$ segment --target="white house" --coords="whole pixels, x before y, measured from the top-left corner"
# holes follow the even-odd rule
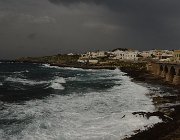
[[[85,59],[78,59],[77,62],[82,63],[87,63],[87,60]]]
[[[116,50],[111,53],[114,55],[113,59],[124,59],[125,55],[125,51],[117,50]]]
[[[125,59],[128,60],[138,60],[138,56],[139,52],[137,51],[126,51],[126,55]]]
[[[112,52],[113,55],[114,53],[114,55],[113,59],[124,60],[132,60],[130,61],[134,60],[138,60],[138,56],[136,56],[140,53],[137,51],[128,51],[116,50]]]
[[[101,57],[105,57],[106,55],[105,51],[99,51],[95,52],[90,52],[90,57],[93,58]]]
[[[106,53],[103,51],[98,51],[96,52],[88,52],[84,54],[82,54],[80,58],[79,57],[78,62],[83,63],[89,63],[87,62],[94,64],[98,63],[98,60],[95,58],[104,57],[106,56]]]
[[[91,59],[89,60],[88,60],[90,64],[97,64],[98,62],[99,61],[95,59]]]
[[[81,55],[81,57],[86,58],[92,58],[105,57],[106,56],[106,52],[104,51],[98,51],[96,52],[88,52],[84,54]]]
[[[152,51],[142,51],[141,54],[143,58],[148,58],[152,57],[153,53]]]

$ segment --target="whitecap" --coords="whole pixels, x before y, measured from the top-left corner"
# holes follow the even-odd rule
[[[59,77],[57,75],[53,81],[52,79],[52,82],[59,83],[66,83],[65,79],[63,77]]]
[[[30,72],[27,70],[23,70],[25,71],[18,71],[12,72],[15,74],[26,73]]]
[[[123,72],[118,68],[117,68],[111,72],[114,74],[116,74],[121,76],[122,75],[126,74],[127,73]]]
[[[17,83],[22,83],[24,85],[31,85],[44,84],[49,83],[45,81],[37,81],[25,79],[20,78],[8,77],[4,80],[7,81]]]
[[[64,67],[56,66],[52,66],[49,64],[42,64],[42,67],[49,68],[61,69],[62,71],[62,69],[76,71],[83,71],[94,72],[98,70],[92,69],[85,69],[81,68],[69,67]]]
[[[77,77],[69,77],[65,79],[69,81],[73,81],[77,80]]]
[[[0,86],[3,86],[3,83],[0,82]]]
[[[61,68],[57,66],[52,66],[49,64],[42,64],[42,67],[48,68],[52,68],[59,69]]]
[[[59,83],[54,83],[56,82],[52,83],[49,87],[52,87],[50,88],[61,90],[66,89]]]
[[[4,73],[2,74],[6,73],[10,74],[8,73],[12,74],[11,73],[15,74],[28,73],[30,71],[26,70],[23,70],[25,71],[21,71],[9,72],[0,72],[0,73]]]
[[[51,85],[48,87],[55,89],[61,90],[66,89],[61,85],[64,83],[66,83],[65,79],[62,77],[60,77],[56,76],[54,80],[51,81]]]

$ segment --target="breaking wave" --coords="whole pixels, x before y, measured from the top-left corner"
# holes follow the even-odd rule
[[[66,89],[61,85],[64,83],[66,83],[65,79],[62,77],[55,77],[55,79],[51,81],[51,83],[49,87],[55,89],[61,90]]]
[[[5,80],[5,81],[17,83],[20,83],[24,85],[32,85],[30,86],[44,84],[49,84],[49,88],[58,89],[64,90],[63,89],[65,88],[61,85],[64,83],[66,83],[65,79],[62,77],[55,77],[55,78],[54,80],[46,81],[38,81],[25,79],[19,78],[7,77]]]
[[[134,84],[128,88],[121,86],[122,91],[120,91],[120,88],[113,88],[107,92],[90,92],[84,96],[80,96],[73,94],[66,96],[61,96],[59,95],[43,100],[28,101],[25,105],[11,105],[10,112],[14,112],[6,119],[15,119],[22,120],[33,116],[32,121],[26,127],[20,126],[14,126],[14,129],[22,129],[23,131],[19,134],[14,136],[14,139],[38,139],[47,140],[51,139],[64,140],[100,140],[104,139],[111,140],[119,140],[131,135],[135,134],[134,130],[145,130],[153,126],[153,124],[161,122],[162,120],[155,116],[153,116],[148,119],[142,116],[138,115],[133,115],[132,112],[139,111],[152,112],[154,109],[152,102],[145,96],[144,92],[148,92],[147,89],[135,84]],[[9,138],[9,135],[5,136]],[[129,95],[127,94],[133,92]]]
[[[24,71],[19,71],[13,72],[11,73],[17,74],[24,73],[28,73],[30,71],[26,70]]]
[[[49,64],[42,64],[42,67],[49,68],[61,69],[62,70],[63,69],[75,71],[91,71],[94,72],[99,70],[91,69],[84,69],[80,68],[68,67],[52,66]]]
[[[21,71],[9,72],[0,72],[0,73],[7,74],[11,74],[11,73],[15,74],[28,73],[30,71],[26,70],[25,71]]]
[[[42,67],[48,68],[52,68],[59,69],[61,68],[57,66],[52,66],[49,64],[42,64]]]
[[[24,85],[31,85],[44,84],[49,83],[45,81],[37,81],[25,79],[19,78],[8,77],[4,80],[7,81],[17,83],[22,83]]]

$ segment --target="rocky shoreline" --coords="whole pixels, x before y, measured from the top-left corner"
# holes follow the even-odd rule
[[[179,86],[176,86],[164,81],[162,78],[153,75],[147,71],[144,67],[142,68],[138,67],[135,69],[134,67],[128,66],[126,67],[119,67],[123,72],[127,73],[127,75],[131,77],[133,81],[137,82],[150,84],[153,86],[160,86],[167,89],[164,90],[176,90],[176,91],[179,95],[175,96],[171,96],[171,95],[167,96],[157,97],[152,97],[155,106],[157,106],[158,110],[157,112],[150,113],[138,112],[134,112],[137,114],[142,115],[148,118],[152,116],[157,116],[163,120],[163,123],[155,124],[152,128],[148,128],[150,129],[144,131],[140,131],[140,130],[135,133],[138,133],[134,135],[129,138],[124,139],[127,140],[163,140],[180,139],[180,114],[179,109],[180,111],[180,105],[171,106],[167,106],[164,110],[164,108],[159,108],[158,105],[165,105],[163,104],[168,103],[170,104],[176,102],[180,102],[180,88]],[[83,65],[73,65],[59,64],[55,64],[52,63],[49,65],[53,66],[68,67],[72,67],[86,69],[108,69],[113,70],[117,68],[119,66],[103,66]]]
[[[179,140],[180,138],[180,111],[179,113],[180,107],[180,87],[171,84],[166,82],[161,78],[153,75],[145,70],[136,70],[122,69],[122,71],[127,73],[128,76],[132,77],[135,82],[146,83],[151,85],[152,86],[156,86],[164,88],[164,90],[171,92],[169,93],[173,92],[173,93],[167,96],[164,96],[152,97],[154,104],[157,108],[158,111],[153,113],[149,113],[143,114],[144,116],[145,114],[147,118],[151,116],[156,116],[160,117],[163,121],[163,123],[156,124],[151,128],[147,130],[140,132],[129,138],[124,139],[127,140]],[[136,113],[142,116],[142,112],[138,112]],[[164,106],[165,104],[169,104],[169,106]],[[176,94],[177,95],[174,95],[174,90]]]
[[[127,67],[120,67],[121,71],[125,72],[129,76],[131,77],[133,81],[137,82],[150,84],[152,86],[160,86],[166,90],[167,91],[176,90],[176,93],[179,93],[179,95],[175,96],[172,95],[159,97],[152,97],[154,104],[157,108],[157,112],[150,113],[150,112],[146,113],[142,112],[134,112],[135,114],[134,115],[138,114],[148,118],[152,116],[157,116],[163,120],[163,123],[159,123],[154,125],[153,127],[148,129],[148,130],[143,131],[137,130],[135,135],[134,135],[129,138],[124,139],[127,140],[163,140],[180,139],[180,111],[179,113],[180,108],[180,104],[179,105],[172,106],[170,105],[164,108],[160,108],[159,105],[163,105],[167,103],[172,104],[170,103],[178,102],[180,103],[180,86],[176,86],[164,81],[162,78],[155,76],[150,73],[144,68],[140,68],[134,69],[134,67],[129,66]],[[49,64],[52,66],[68,67],[72,67],[86,69],[108,69],[113,70],[117,68],[117,66],[99,66],[85,65],[77,66],[79,65]]]

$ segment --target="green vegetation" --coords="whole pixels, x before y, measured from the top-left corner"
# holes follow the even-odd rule
[[[128,49],[126,48],[117,48],[111,51],[113,52],[117,50],[124,51],[128,51]]]
[[[30,62],[43,63],[49,63],[64,64],[72,64],[77,63],[78,57],[79,59],[79,55],[67,55],[59,54],[57,55],[50,56],[38,57],[25,57],[17,59],[16,61],[26,62]]]
[[[47,63],[55,65],[64,66],[76,67],[89,68],[105,68],[105,67],[109,68],[113,68],[117,67],[125,69],[134,70],[142,70],[146,69],[146,62],[140,62],[128,61],[116,60],[110,59],[107,57],[103,57],[97,58],[99,62],[96,64],[84,63],[80,63],[76,61],[79,59],[80,55],[73,55],[59,54],[57,55],[50,56],[38,57],[25,57],[17,59],[16,61],[22,62],[37,63]]]
[[[148,63],[144,62],[139,62],[127,61],[113,60],[110,60],[106,61],[106,65],[105,63],[100,64],[102,63],[96,64],[100,66],[101,66],[105,65],[110,66],[123,68],[132,69],[138,69],[139,70],[146,69],[146,64]]]

